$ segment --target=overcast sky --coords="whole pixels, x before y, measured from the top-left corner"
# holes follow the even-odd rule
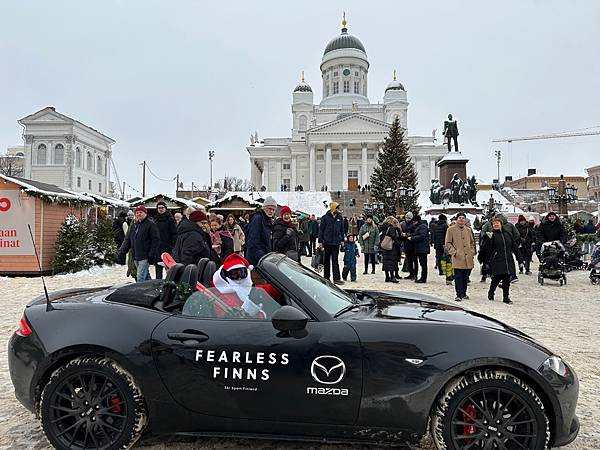
[[[116,140],[113,155],[120,178],[140,190],[142,159],[160,178],[172,178],[178,173],[186,185],[208,183],[208,149],[215,149],[214,178],[227,174],[250,178],[247,146],[250,133],[257,129],[260,137],[291,135],[291,94],[303,69],[319,103],[322,96],[319,65],[327,41],[339,34],[342,11],[346,10],[349,32],[362,40],[369,59],[369,98],[373,104],[379,102],[395,68],[409,95],[408,128],[411,135],[429,135],[435,127],[440,134],[445,116],[451,111],[459,122],[461,152],[471,159],[469,171],[489,180],[497,173],[492,150],[503,150],[501,176],[526,174],[528,166],[544,173],[584,174],[584,167],[600,164],[600,136],[512,144],[512,159],[508,144],[492,144],[491,139],[572,130],[600,125],[600,1],[525,1],[343,1],[260,2],[148,1],[4,1],[0,5],[0,150],[23,141],[17,120],[48,105],[103,132]],[[161,182],[148,174],[148,192],[173,192],[175,183]]]

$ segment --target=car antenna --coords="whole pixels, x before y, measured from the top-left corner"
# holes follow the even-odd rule
[[[47,312],[55,310],[50,300],[45,282],[44,278],[42,274],[42,269],[34,238],[31,228],[30,224],[28,224],[29,233],[33,244],[34,250],[38,265],[40,277],[42,281],[45,295],[46,299],[46,310]]]

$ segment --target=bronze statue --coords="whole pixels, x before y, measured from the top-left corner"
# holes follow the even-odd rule
[[[430,196],[430,200],[432,204],[441,204],[442,196],[442,189],[443,189],[438,179],[432,179],[431,182]]]
[[[452,151],[451,150],[451,141],[454,140],[454,148],[457,153],[459,151],[458,144],[458,137],[459,133],[458,130],[457,121],[453,119],[452,114],[448,114],[448,120],[444,122],[444,127],[443,134],[446,139],[448,147],[448,152]]]
[[[479,206],[478,205],[476,198],[477,193],[478,189],[478,184],[474,175],[473,176],[467,179],[468,187],[468,198],[469,202],[475,206]]]
[[[453,203],[462,203],[462,194],[463,182],[457,173],[455,173],[452,178],[450,185],[450,201]]]

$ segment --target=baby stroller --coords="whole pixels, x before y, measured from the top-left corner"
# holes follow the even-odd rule
[[[323,271],[324,265],[324,252],[322,248],[318,247],[317,247],[312,257],[311,262],[311,266],[316,272],[320,273]]]
[[[578,270],[583,270],[587,269],[587,264],[583,260],[583,256],[587,254],[587,252],[583,251],[577,243],[576,237],[574,237],[565,243],[565,271]]]
[[[542,286],[544,283],[544,279],[558,280],[561,287],[567,283],[565,271],[565,250],[563,245],[558,241],[553,241],[551,242],[546,242],[542,244],[541,257],[538,277],[538,281]]]
[[[600,242],[595,244],[592,254],[590,265],[589,264],[590,269],[590,273],[589,277],[592,284],[596,285],[600,284]]]

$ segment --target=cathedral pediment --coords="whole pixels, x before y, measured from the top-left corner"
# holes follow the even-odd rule
[[[390,128],[390,124],[364,115],[353,113],[326,123],[307,130],[307,134],[353,133],[388,133]]]
[[[20,122],[27,123],[44,122],[69,123],[73,123],[73,119],[66,116],[55,111],[53,107],[47,107],[21,119]]]

